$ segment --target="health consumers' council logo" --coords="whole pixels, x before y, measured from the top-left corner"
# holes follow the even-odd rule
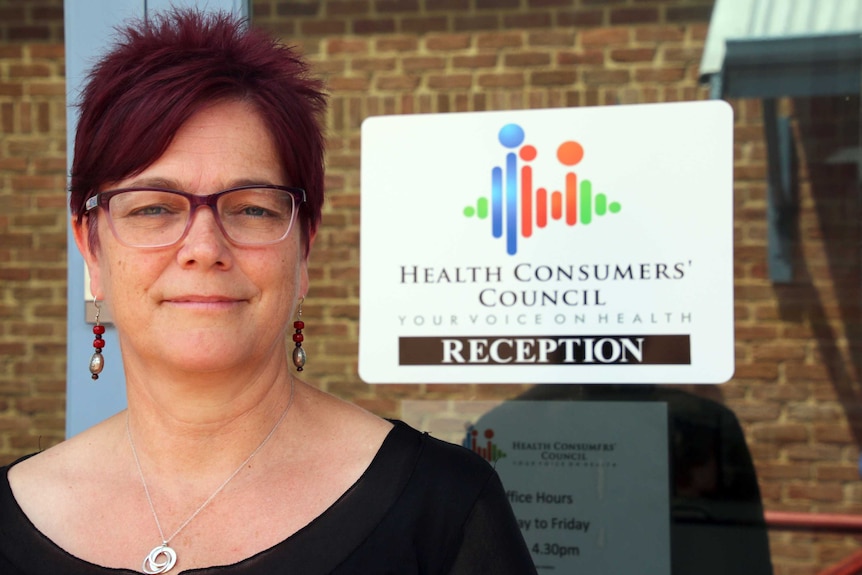
[[[466,206],[463,211],[465,217],[486,220],[490,214],[492,237],[505,238],[507,253],[514,256],[517,252],[518,235],[524,238],[532,237],[535,228],[545,228],[551,220],[564,221],[566,226],[589,225],[595,216],[619,213],[621,204],[615,201],[609,203],[605,193],[593,193],[591,180],[581,179],[572,171],[566,173],[563,190],[550,190],[545,187],[534,188],[533,168],[528,164],[539,155],[536,147],[529,144],[524,145],[525,133],[522,127],[516,124],[507,124],[500,129],[498,136],[499,142],[510,151],[506,153],[505,167],[495,166],[491,172],[491,197],[479,197],[475,206]],[[561,143],[557,149],[557,159],[562,165],[573,167],[580,162],[584,154],[583,147],[577,142],[569,140]],[[518,158],[524,162],[519,170]]]
[[[484,443],[479,437],[479,431],[472,425],[468,425],[462,444],[465,447],[476,453],[488,461],[493,463],[507,456],[501,449],[492,441],[495,432],[491,429],[486,429],[483,434],[484,436]]]

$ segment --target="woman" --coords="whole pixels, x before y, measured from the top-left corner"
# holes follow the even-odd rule
[[[179,572],[232,574],[269,573],[535,573],[496,473],[467,450],[431,439],[398,422],[389,422],[319,391],[296,377],[304,362],[300,321],[295,321],[308,290],[307,258],[321,216],[324,142],[318,122],[325,104],[321,88],[292,51],[228,16],[180,11],[124,30],[124,40],[95,67],[83,96],[71,180],[74,238],[88,265],[94,298],[109,309],[118,331],[126,378],[128,409],[62,444],[10,466],[0,477],[0,571],[5,574]],[[92,371],[99,376],[103,342],[97,325]],[[283,345],[287,333],[295,329],[293,363]]]

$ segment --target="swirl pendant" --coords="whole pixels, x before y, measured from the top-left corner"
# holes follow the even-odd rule
[[[142,568],[143,573],[150,575],[160,574],[165,573],[172,569],[176,563],[177,559],[176,553],[167,543],[163,543],[152,550],[143,561]]]

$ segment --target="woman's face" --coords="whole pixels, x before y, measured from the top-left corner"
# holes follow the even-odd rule
[[[117,242],[105,220],[106,214],[99,210],[99,248],[92,254],[86,245],[86,224],[75,227],[76,241],[89,266],[92,294],[107,304],[118,330],[126,361],[173,363],[193,371],[216,371],[244,365],[266,353],[284,353],[282,342],[299,298],[304,296],[308,288],[307,262],[303,254],[300,225],[295,222],[287,238],[275,244],[260,246],[237,246],[228,241],[221,232],[209,207],[196,210],[188,234],[174,246],[147,249],[127,247]],[[246,183],[290,185],[279,162],[268,130],[253,107],[241,102],[225,102],[212,105],[196,114],[179,130],[166,152],[142,173],[114,184],[110,187],[158,186],[205,196]]]

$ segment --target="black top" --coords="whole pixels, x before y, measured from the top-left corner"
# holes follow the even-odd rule
[[[294,575],[334,574],[342,575],[471,574],[520,575],[537,573],[496,472],[483,459],[464,448],[432,438],[397,421],[365,473],[336,503],[298,532],[273,547],[233,565],[190,570],[184,573],[207,575],[289,574]],[[7,468],[0,468],[0,572],[4,575],[118,575],[136,572],[98,566],[70,555],[38,531],[14,500],[8,481]]]

